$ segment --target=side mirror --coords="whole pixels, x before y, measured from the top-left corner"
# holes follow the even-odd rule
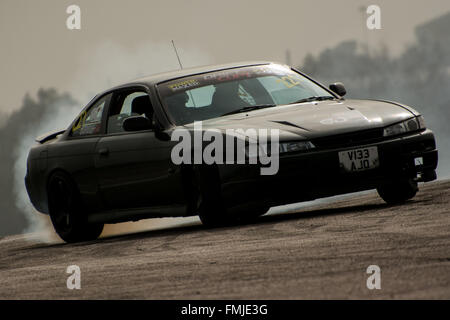
[[[347,93],[345,88],[342,82],[337,82],[330,85],[329,88],[331,90],[337,94],[342,97],[343,96]]]
[[[136,131],[147,130],[152,129],[152,122],[148,118],[140,116],[132,116],[125,119],[122,124],[124,131]]]

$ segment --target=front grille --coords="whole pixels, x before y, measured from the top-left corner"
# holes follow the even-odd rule
[[[383,128],[377,128],[373,129],[348,133],[330,136],[313,139],[310,141],[317,147],[315,148],[324,149],[339,148],[344,147],[355,146],[363,144],[374,143],[378,142],[383,140]]]

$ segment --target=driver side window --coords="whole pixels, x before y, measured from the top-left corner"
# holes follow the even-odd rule
[[[146,117],[151,120],[153,120],[153,109],[148,94],[142,90],[134,91],[119,92],[114,95],[109,112],[107,124],[107,134],[124,132],[123,125],[124,120],[132,116],[139,116]]]

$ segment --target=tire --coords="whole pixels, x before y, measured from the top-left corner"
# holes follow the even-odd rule
[[[62,172],[57,172],[51,175],[48,185],[48,193],[50,217],[54,228],[57,234],[66,242],[70,243],[93,240],[97,239],[100,235],[104,226],[103,224],[89,224],[80,201],[79,192],[70,176]]]
[[[219,227],[229,225],[235,223],[236,219],[232,216],[228,214],[227,209],[221,197],[221,190],[220,179],[217,167],[210,165],[205,165],[194,168],[194,184],[198,191],[198,214],[202,224],[208,227]]]
[[[401,204],[414,197],[418,191],[418,187],[417,182],[411,179],[407,179],[403,180],[399,180],[381,186],[377,188],[378,194],[386,203],[391,204]]]
[[[242,209],[235,210],[228,208],[221,196],[221,190],[220,179],[217,166],[201,166],[194,169],[194,180],[193,184],[198,196],[197,203],[199,217],[203,225],[210,228],[228,226],[252,222],[266,213],[270,208],[269,206],[245,207]]]

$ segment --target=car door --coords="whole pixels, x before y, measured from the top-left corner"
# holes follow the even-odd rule
[[[83,202],[89,210],[96,211],[101,209],[101,203],[98,199],[97,194],[97,178],[95,172],[94,157],[96,145],[105,130],[106,110],[112,94],[106,94],[96,99],[87,106],[80,114],[73,123],[67,138],[49,145],[48,154],[49,168],[62,168],[70,174],[77,184]]]
[[[96,146],[95,161],[101,196],[105,206],[111,209],[119,209],[145,207],[182,203],[183,200],[180,175],[171,161],[171,142],[159,140],[153,130],[147,130],[135,132],[125,132],[115,121],[123,122],[126,117],[136,115],[133,111],[133,101],[143,96],[148,96],[147,91],[133,89],[135,90],[122,90],[115,93],[108,113],[108,131],[105,136],[101,137]],[[149,108],[153,108],[148,98]],[[141,116],[145,116],[144,112]]]

